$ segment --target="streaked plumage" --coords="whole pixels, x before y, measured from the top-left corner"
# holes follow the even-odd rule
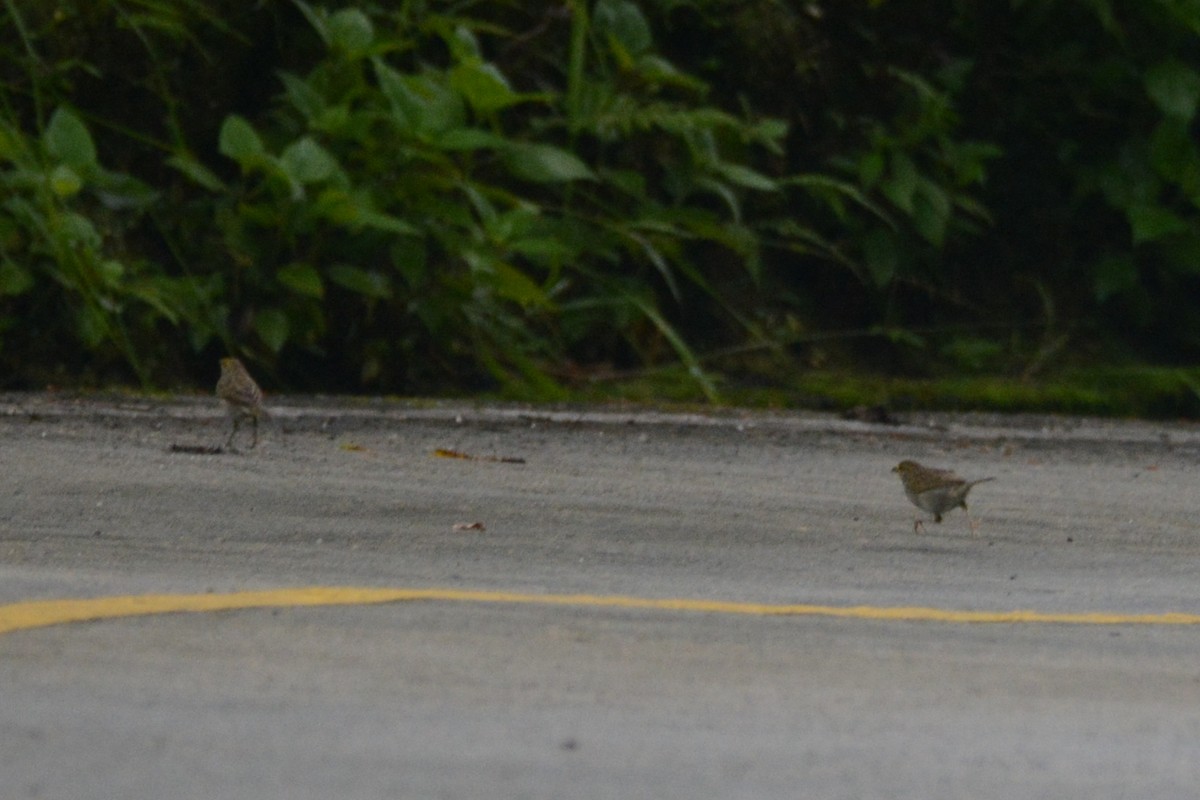
[[[970,516],[966,502],[967,495],[974,485],[995,479],[988,477],[972,481],[964,480],[951,471],[924,466],[912,460],[904,460],[891,470],[900,476],[907,497],[917,507],[934,515],[934,523],[940,523],[944,513],[959,507],[963,508],[971,531],[974,535],[976,525]],[[918,518],[914,523],[914,533],[923,525],[922,521]]]
[[[232,448],[233,441],[242,420],[246,418],[251,419],[253,426],[253,438],[250,447],[255,448],[258,440],[258,420],[266,414],[262,406],[263,394],[260,388],[242,364],[237,358],[229,357],[220,360],[221,373],[216,386],[216,393],[225,403],[232,420],[232,428],[225,447]]]

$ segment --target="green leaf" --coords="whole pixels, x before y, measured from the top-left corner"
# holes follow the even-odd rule
[[[1004,149],[990,142],[982,141],[972,141],[956,142],[950,141],[941,145],[945,158],[945,163],[953,169],[958,187],[976,184],[986,183],[988,162],[1004,156]]]
[[[1126,214],[1132,229],[1132,240],[1135,245],[1159,239],[1172,234],[1188,230],[1188,223],[1174,213],[1160,206],[1146,205],[1137,205],[1127,209]]]
[[[355,55],[364,53],[370,46],[374,37],[373,27],[369,18],[361,10],[350,8],[337,11],[328,17],[326,25],[331,46],[348,54]]]
[[[502,73],[493,65],[485,63],[465,63],[458,65],[452,69],[449,76],[450,86],[462,96],[474,110],[483,114],[488,114],[516,104],[522,101],[521,96],[512,90]]]
[[[114,259],[104,259],[96,265],[96,271],[101,280],[102,284],[110,288],[118,288],[122,285],[126,270],[125,265]]]
[[[282,71],[277,74],[285,88],[285,95],[294,107],[310,122],[318,117],[327,108],[321,93],[300,77],[291,73]]]
[[[292,180],[301,184],[310,184],[326,181],[341,174],[340,166],[334,157],[311,137],[305,136],[286,147],[280,157],[280,165]]]
[[[317,212],[323,217],[339,224],[354,228],[365,227],[405,236],[419,235],[423,232],[418,227],[399,218],[378,210],[372,206],[370,198],[363,193],[351,193],[339,188],[323,190],[316,204]]]
[[[595,175],[585,163],[571,152],[550,145],[540,144],[520,144],[510,146],[503,151],[504,160],[512,173],[518,177],[533,182],[548,183],[595,179]]]
[[[720,397],[711,377],[703,371],[699,360],[683,338],[665,318],[651,300],[629,292],[627,297],[659,331],[663,334],[687,369],[689,375],[702,390],[710,402],[719,402]]]
[[[406,77],[391,67],[382,58],[373,58],[372,63],[379,88],[392,109],[391,120],[398,129],[406,132],[419,129],[423,119],[422,108],[424,102],[421,96],[408,85]]]
[[[79,117],[65,108],[59,108],[53,114],[43,136],[43,141],[48,153],[76,171],[85,174],[98,166],[95,145],[85,125]]]
[[[98,250],[102,243],[101,236],[89,218],[74,212],[68,212],[53,219],[54,224],[52,230],[54,234],[72,247],[87,251]]]
[[[1150,162],[1157,174],[1180,189],[1186,194],[1193,195],[1200,191],[1200,151],[1187,123],[1176,118],[1164,118],[1156,128],[1149,141],[1149,154]]]
[[[481,48],[477,37],[470,27],[460,24],[455,27],[451,33],[442,35],[445,43],[449,48],[454,59],[460,61],[481,60],[482,56]]]
[[[726,203],[730,214],[735,220],[741,220],[741,207],[737,195],[727,183],[711,178],[701,177],[695,181],[696,188],[711,191]]]
[[[532,306],[548,307],[552,304],[541,288],[525,274],[505,261],[493,260],[489,262],[488,279],[498,295],[527,307]]]
[[[164,161],[167,165],[172,167],[202,187],[211,191],[216,192],[223,190],[225,185],[216,174],[199,162],[189,156],[178,155],[169,157]]]
[[[75,171],[65,164],[60,164],[52,170],[49,179],[49,186],[56,196],[63,198],[73,196],[83,188],[83,181]]]
[[[924,239],[939,248],[944,242],[952,208],[949,198],[941,188],[931,181],[920,180],[913,199],[913,220],[916,228]]]
[[[779,189],[779,185],[772,179],[754,170],[742,165],[723,162],[717,162],[712,165],[712,169],[727,180],[736,185],[746,188],[762,191],[775,191]]]
[[[334,140],[348,136],[358,139],[364,136],[364,131],[373,123],[374,119],[368,120],[368,116],[374,116],[373,112],[352,113],[346,105],[335,105],[325,109],[315,118],[310,123],[310,129],[323,133],[330,134]]]
[[[579,256],[580,252],[579,244],[554,235],[520,237],[505,243],[509,251],[524,256],[534,263],[552,265],[565,263]]]
[[[255,314],[254,321],[254,328],[259,337],[274,354],[280,352],[287,341],[290,331],[290,326],[287,316],[281,309],[266,309]]]
[[[1181,62],[1171,59],[1157,64],[1147,70],[1144,79],[1147,93],[1164,114],[1189,122],[1196,113],[1197,105],[1200,100],[1200,74]]]
[[[432,143],[441,149],[451,151],[472,151],[482,149],[497,149],[508,146],[512,143],[504,137],[482,130],[474,128],[460,128],[445,132]]]
[[[664,58],[650,53],[646,53],[636,58],[634,65],[638,74],[641,79],[651,83],[681,88],[699,95],[704,94],[707,90],[706,84],[697,78],[679,70],[671,63]]]
[[[337,264],[330,267],[327,272],[330,279],[335,283],[349,290],[365,296],[377,299],[387,299],[392,295],[391,287],[386,278],[380,273],[345,264]]]
[[[902,152],[895,152],[891,160],[891,175],[884,183],[882,188],[883,192],[893,204],[903,211],[911,214],[914,209],[913,204],[919,177],[915,165],[909,156]]]
[[[423,233],[421,229],[402,219],[378,210],[368,208],[360,210],[357,219],[358,223],[366,227],[403,236],[418,236]]]
[[[303,0],[293,0],[294,4],[299,8],[309,23],[327,45],[330,43],[330,36],[328,28],[328,16],[327,11],[323,8],[315,9],[309,4]]]
[[[784,141],[789,130],[789,123],[783,119],[773,118],[765,118],[751,126],[747,133],[750,140],[760,143],[769,149],[774,155],[784,155]]]
[[[299,294],[319,299],[323,299],[325,291],[323,282],[318,271],[312,265],[301,263],[292,263],[279,269],[276,275],[277,280],[286,287]]]
[[[846,217],[841,212],[840,198],[845,198],[867,210],[891,227],[896,230],[896,224],[889,213],[881,206],[870,199],[856,186],[846,181],[820,174],[801,174],[780,180],[780,184],[784,186],[794,185],[805,188],[814,194],[824,197],[838,212],[841,218]]]
[[[34,281],[31,273],[23,267],[12,261],[6,259],[0,263],[0,296],[9,295],[21,295],[33,287]]]
[[[542,219],[537,210],[530,206],[519,206],[508,211],[496,214],[486,221],[486,227],[488,238],[498,242],[506,242],[523,235],[535,229],[541,223]]]
[[[178,324],[180,316],[176,308],[172,306],[163,290],[163,284],[156,281],[141,281],[124,286],[124,292],[150,306],[173,326]]]
[[[597,0],[593,14],[593,24],[596,31],[609,37],[629,56],[636,56],[647,52],[653,47],[653,40],[650,27],[638,6],[629,0]]]
[[[111,172],[100,168],[92,179],[93,190],[107,208],[116,210],[139,209],[147,209],[159,200],[159,194],[148,185],[128,174]]]
[[[11,129],[6,125],[0,125],[0,161],[16,162],[27,154],[27,139],[22,133]]]
[[[412,132],[427,136],[435,145],[442,132],[465,127],[466,113],[462,97],[441,82],[434,75],[424,74],[411,76],[402,74],[391,68],[381,59],[373,59],[373,64],[380,89],[388,101],[392,111],[391,120],[397,129],[406,133]]]
[[[244,168],[259,162],[265,155],[265,149],[261,140],[251,124],[241,116],[229,115],[223,123],[219,135],[219,152],[235,161]]]

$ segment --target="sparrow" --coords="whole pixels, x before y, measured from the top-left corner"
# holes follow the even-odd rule
[[[233,441],[242,420],[249,417],[253,424],[253,436],[251,450],[257,445],[258,435],[258,420],[267,414],[262,406],[263,392],[238,358],[229,357],[220,359],[221,373],[216,386],[216,395],[223,400],[232,419],[232,430],[224,447],[232,449]]]
[[[964,480],[951,471],[924,466],[912,460],[904,460],[891,470],[900,476],[907,497],[917,507],[934,515],[934,523],[941,523],[943,514],[958,507],[964,509],[972,535],[976,534],[976,523],[971,519],[966,502],[967,495],[974,485],[995,479],[988,477],[972,481]],[[923,526],[923,521],[919,518],[914,521],[914,532],[918,532]]]

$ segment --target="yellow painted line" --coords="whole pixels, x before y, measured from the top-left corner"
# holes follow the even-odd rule
[[[832,606],[801,604],[765,604],[696,599],[660,599],[613,595],[557,594],[537,594],[433,588],[425,589],[338,587],[313,587],[219,594],[147,595],[29,601],[0,606],[0,634],[68,623],[145,615],[191,612],[211,612],[260,608],[379,604],[399,602],[426,601],[606,608],[768,616],[811,616],[890,621],[962,623],[1038,623],[1086,625],[1200,625],[1200,614],[1180,613],[1144,614],[1097,613],[1048,613],[1029,610],[993,611],[952,610],[921,607]]]

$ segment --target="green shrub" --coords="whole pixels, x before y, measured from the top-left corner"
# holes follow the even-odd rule
[[[232,299],[253,336],[245,345],[273,355],[300,348],[313,358],[360,365],[359,384],[395,387],[478,380],[481,366],[500,387],[552,396],[562,362],[620,357],[644,364],[670,355],[692,365],[691,375],[711,395],[714,389],[664,308],[694,291],[720,304],[693,260],[699,248],[712,248],[745,271],[757,268],[757,242],[740,217],[744,195],[777,189],[775,182],[727,154],[776,149],[785,128],[775,121],[750,122],[704,104],[704,86],[655,54],[647,23],[633,2],[600,0],[590,18],[581,2],[573,7],[568,71],[535,91],[520,88],[484,51],[480,37],[508,35],[493,23],[430,13],[405,26],[402,11],[371,16],[351,7],[332,13],[298,2],[327,51],[305,74],[280,73],[282,91],[272,112],[254,121],[233,114],[220,131],[220,152],[237,163],[242,173],[219,192],[219,225],[234,274]]]
[[[892,374],[1033,374],[1136,357],[1178,365],[1200,356],[1200,318],[1192,310],[1200,285],[1200,150],[1193,134],[1200,97],[1199,12],[1171,0],[1128,3],[1057,0],[1001,4],[864,2],[787,4],[774,0],[580,0],[544,5],[502,0],[381,3],[118,0],[42,5],[3,0],[0,12],[0,358],[11,386],[62,381],[208,385],[217,355],[238,351],[279,388],[420,393],[487,390],[520,397],[556,398],[595,375],[684,375],[677,396],[718,397],[718,385],[782,380],[794,370],[866,366]]]

